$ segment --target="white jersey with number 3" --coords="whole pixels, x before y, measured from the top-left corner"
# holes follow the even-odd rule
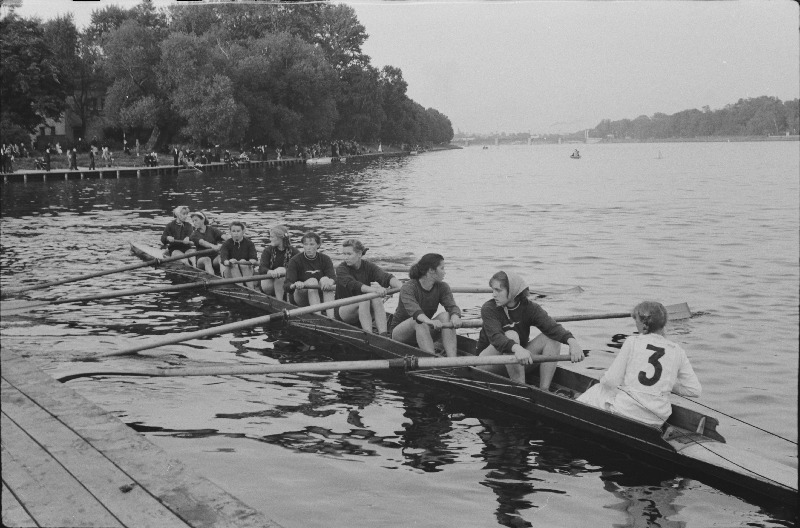
[[[646,423],[660,426],[671,415],[670,392],[686,396],[698,397],[701,392],[701,386],[689,362],[685,351],[677,344],[658,334],[633,335],[626,339],[620,352],[608,370],[601,379],[595,393],[586,397],[593,396],[592,401],[588,398],[581,400]],[[606,401],[597,401],[597,396]]]

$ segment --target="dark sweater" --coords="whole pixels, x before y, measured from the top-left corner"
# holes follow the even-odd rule
[[[299,281],[304,282],[311,278],[315,278],[319,280],[323,277],[327,277],[333,280],[336,278],[334,266],[330,257],[322,253],[317,252],[314,259],[308,259],[304,252],[300,252],[291,258],[286,268],[286,282],[290,284]]]
[[[178,250],[185,251],[192,248],[193,244],[187,244],[181,241],[187,237],[191,237],[193,230],[193,226],[188,222],[178,223],[176,219],[167,224],[161,236],[161,243],[167,247],[169,251]],[[171,236],[175,238],[175,242],[168,242],[167,237]]]
[[[461,310],[456,304],[448,284],[444,282],[436,282],[430,290],[425,290],[417,279],[412,279],[401,286],[399,303],[392,319],[392,329],[407,319],[412,318],[416,319],[418,315],[424,313],[428,318],[432,318],[441,304],[449,314],[461,315]]]
[[[240,260],[257,260],[257,251],[253,242],[248,238],[244,237],[240,242],[236,242],[231,238],[225,241],[220,248],[220,261],[224,262],[231,259]]]
[[[515,309],[508,309],[508,315],[503,307],[497,306],[494,300],[489,300],[482,305],[481,312],[483,323],[476,349],[478,353],[486,348],[491,344],[502,354],[512,354],[511,349],[515,343],[505,335],[505,331],[512,330],[516,331],[520,339],[520,345],[526,346],[530,339],[530,333],[531,327],[536,327],[543,334],[549,338],[564,344],[574,336],[550,317],[544,309],[536,303],[528,300],[521,302]]]
[[[372,282],[378,282],[383,288],[388,288],[391,280],[394,276],[384,271],[376,265],[362,258],[360,267],[357,269],[348,265],[344,262],[340,263],[336,269],[336,299],[340,299],[363,294],[360,288],[364,285],[370,286]]]

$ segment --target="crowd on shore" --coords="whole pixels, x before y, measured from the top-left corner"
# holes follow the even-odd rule
[[[78,163],[90,170],[105,167],[142,165],[149,167],[170,164],[160,161],[158,150],[145,151],[137,138],[131,146],[127,140],[123,140],[121,151],[113,152],[111,143],[98,140],[96,136],[87,142],[82,137],[69,146],[63,146],[60,142],[46,143],[40,138],[32,139],[29,149],[25,143],[3,144],[1,148],[3,173],[14,173],[16,163],[18,169],[48,171],[56,169],[79,170]],[[361,144],[354,140],[335,140],[328,142],[317,142],[307,145],[284,143],[273,148],[267,145],[242,146],[232,152],[217,145],[210,147],[198,148],[182,145],[168,146],[159,152],[171,160],[173,166],[198,167],[208,163],[221,162],[234,166],[253,160],[260,161],[290,159],[307,159],[329,157],[334,159],[383,152],[384,146],[380,143],[370,146]],[[386,152],[413,152],[427,150],[419,145],[386,145]]]

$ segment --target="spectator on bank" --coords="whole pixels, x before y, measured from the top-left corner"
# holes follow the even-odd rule
[[[78,170],[77,161],[77,149],[78,148],[74,147],[68,151],[69,163],[69,169],[72,170]]]
[[[49,144],[45,149],[44,156],[44,170],[46,171],[50,171],[51,153]]]

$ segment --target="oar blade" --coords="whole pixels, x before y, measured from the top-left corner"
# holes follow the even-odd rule
[[[688,303],[684,302],[679,304],[671,305],[666,307],[668,314],[670,320],[677,320],[688,319],[692,317],[692,314],[689,308]]]

